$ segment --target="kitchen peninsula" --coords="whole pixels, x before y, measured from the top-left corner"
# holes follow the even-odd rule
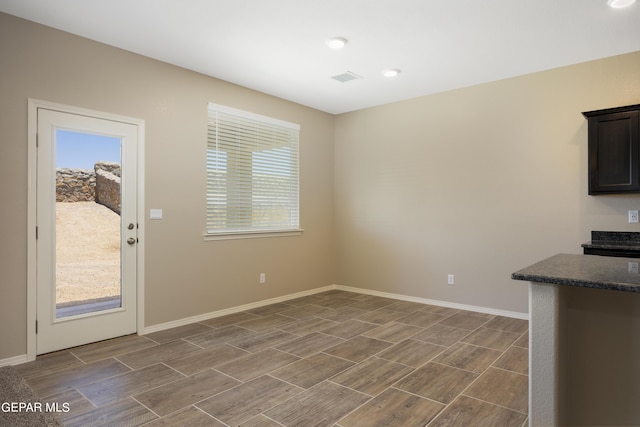
[[[640,360],[640,277],[637,258],[630,258],[589,255],[558,254],[512,274],[512,279],[529,281],[530,346],[529,351],[529,426],[589,426],[640,425]]]

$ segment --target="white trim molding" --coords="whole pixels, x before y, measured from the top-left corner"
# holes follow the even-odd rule
[[[340,290],[357,293],[383,297],[403,301],[408,301],[438,306],[471,311],[527,320],[529,319],[529,315],[524,313],[500,310],[489,308],[421,298],[391,293],[375,291],[359,288],[334,284],[328,286],[269,299],[221,310],[146,327],[139,334],[144,335],[207,320],[248,310],[264,306],[287,301],[332,290]]]
[[[462,310],[474,311],[476,312],[520,319],[529,320],[529,314],[525,313],[502,310],[484,307],[450,302],[403,295],[399,294],[376,291],[353,287],[340,285],[334,285],[334,289],[342,290],[350,292],[358,293],[394,299],[404,301],[408,301]]]
[[[155,325],[149,327],[145,327],[142,333],[139,332],[140,335],[147,334],[186,325],[244,311],[290,300],[331,290],[336,289],[335,285],[329,285],[329,286],[318,288],[312,290],[295,293],[243,305],[220,310],[169,322]]]
[[[393,299],[403,301],[408,301],[438,306],[515,318],[529,320],[529,314],[525,313],[501,310],[490,308],[415,297],[399,294],[369,290],[361,288],[333,284],[327,286],[268,299],[203,314],[145,327],[139,321],[138,335],[144,335],[207,320],[282,302],[333,290],[339,290]],[[24,363],[33,360],[26,355],[20,355],[14,357],[0,360],[0,366],[13,365]]]
[[[20,365],[18,364],[26,363],[28,360],[26,353],[22,355],[16,356],[4,359],[0,359],[0,367],[7,366]]]

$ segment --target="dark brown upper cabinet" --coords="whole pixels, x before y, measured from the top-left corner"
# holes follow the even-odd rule
[[[589,195],[625,193],[640,193],[640,105],[634,105],[587,112],[582,113],[588,120],[588,149]]]

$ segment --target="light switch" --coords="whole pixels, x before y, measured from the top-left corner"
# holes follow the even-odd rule
[[[153,220],[161,220],[163,217],[163,213],[162,209],[150,209],[150,219]]]

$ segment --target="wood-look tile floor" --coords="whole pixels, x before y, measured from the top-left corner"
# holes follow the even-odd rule
[[[16,367],[43,400],[68,405],[70,411],[59,415],[66,426],[267,426],[301,427],[450,426],[523,426],[527,424],[528,378],[528,321],[335,290],[142,336],[132,335],[40,356],[37,360]]]

